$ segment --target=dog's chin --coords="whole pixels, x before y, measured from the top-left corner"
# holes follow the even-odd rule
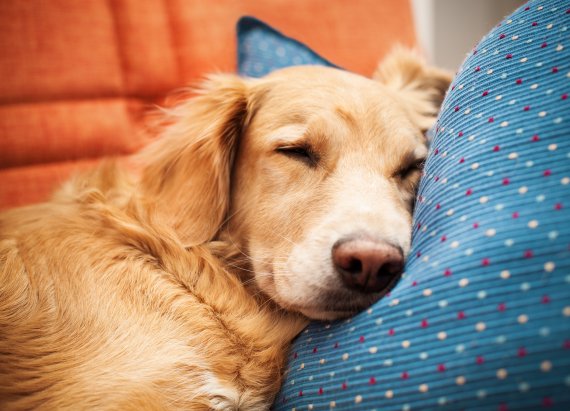
[[[340,298],[336,297],[332,298],[323,298],[311,305],[292,307],[294,311],[297,311],[311,319],[329,321],[342,319],[351,317],[368,308],[385,294],[384,292],[362,295],[356,297]]]

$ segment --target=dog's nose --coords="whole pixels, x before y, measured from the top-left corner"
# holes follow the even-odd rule
[[[332,257],[335,268],[340,275],[344,283],[350,288],[363,292],[377,292],[386,289],[402,271],[404,263],[404,258],[401,249],[386,242],[367,239],[341,239],[335,243],[332,249]]]

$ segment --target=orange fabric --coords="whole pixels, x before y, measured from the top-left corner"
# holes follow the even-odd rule
[[[90,1],[56,0],[37,2],[26,0],[0,1],[0,149],[0,209],[46,199],[52,188],[77,168],[74,164],[93,164],[83,159],[94,159],[104,155],[122,155],[131,153],[145,144],[149,137],[144,134],[144,113],[171,90],[196,81],[206,73],[214,71],[233,71],[236,65],[235,24],[240,16],[247,14],[260,18],[281,31],[304,42],[326,58],[348,69],[366,75],[371,74],[379,58],[396,42],[411,45],[415,41],[409,2],[400,0],[308,0],[292,2],[288,0],[212,0],[94,0]]]

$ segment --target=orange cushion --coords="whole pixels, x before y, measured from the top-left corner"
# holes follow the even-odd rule
[[[379,58],[396,42],[411,45],[415,41],[409,2],[396,0],[356,0],[349,2],[331,2],[327,0],[310,0],[294,2],[277,0],[263,2],[224,0],[209,2],[198,0],[123,0],[119,2],[61,0],[46,2],[31,2],[27,0],[0,1],[0,79],[0,209],[46,199],[50,191],[81,164],[94,164],[91,160],[106,155],[125,155],[142,147],[150,138],[144,131],[145,112],[170,91],[197,80],[210,71],[235,71],[236,61],[235,23],[241,15],[250,14],[262,19],[286,34],[301,39],[323,56],[348,69],[363,74],[371,74]]]

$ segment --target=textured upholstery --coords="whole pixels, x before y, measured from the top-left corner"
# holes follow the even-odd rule
[[[241,15],[254,15],[306,40],[308,44],[351,70],[370,74],[379,57],[396,41],[411,45],[414,39],[409,4],[398,0],[363,0],[335,2],[315,0],[293,2],[282,0],[261,1],[141,0],[90,1],[58,0],[43,1],[12,0],[0,2],[0,147],[0,209],[46,199],[57,183],[68,176],[72,170],[92,166],[96,159],[104,155],[125,156],[147,143],[151,137],[144,132],[145,112],[171,90],[197,81],[203,75],[211,71],[235,71],[235,24]]]
[[[294,343],[285,383],[275,405],[275,410],[506,410],[570,409],[570,127],[570,80],[570,11],[567,0],[530,1],[492,30],[469,54],[448,92],[437,123],[418,196],[411,253],[404,276],[388,296],[355,318],[333,324],[314,322]],[[260,24],[254,37],[245,32],[239,42],[244,54],[239,69],[255,76],[253,62],[267,72],[302,56],[315,64],[328,64],[318,56],[307,54],[305,47],[268,29],[263,37]],[[272,47],[259,46],[269,41]],[[278,46],[284,51],[276,55]]]

